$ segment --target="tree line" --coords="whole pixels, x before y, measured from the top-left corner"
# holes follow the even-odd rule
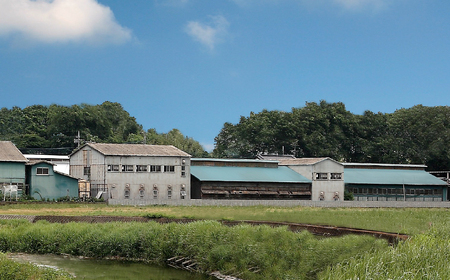
[[[142,126],[118,103],[107,101],[99,105],[92,105],[86,104],[67,106],[53,104],[49,106],[34,105],[23,108],[17,107],[0,109],[0,140],[12,141],[23,153],[36,153],[69,154],[79,145],[75,140],[79,132],[80,142],[115,143],[139,143],[173,145],[195,157],[202,157],[208,154],[198,142],[191,138],[185,136],[176,128],[166,133],[158,134],[154,128],[144,131]]]
[[[342,102],[330,103],[321,100],[319,103],[307,102],[305,106],[300,108],[294,108],[289,112],[264,110],[258,113],[251,112],[248,117],[241,116],[240,120],[237,124],[225,123],[219,134],[215,137],[215,148],[212,156],[224,158],[253,158],[260,153],[292,154],[297,157],[329,157],[342,162],[415,164],[424,164],[428,166],[428,170],[450,170],[450,107],[446,106],[429,107],[418,105],[411,108],[397,110],[393,113],[375,113],[367,110],[361,115],[350,113]]]

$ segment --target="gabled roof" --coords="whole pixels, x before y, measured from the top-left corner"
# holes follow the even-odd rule
[[[215,181],[238,182],[262,182],[285,183],[311,183],[311,180],[308,179],[287,167],[283,166],[276,168],[252,167],[217,166],[191,166],[190,169],[191,175],[202,181]]]
[[[279,165],[287,166],[290,165],[313,165],[326,160],[330,160],[339,164],[342,164],[328,157],[322,157],[320,158],[302,158],[288,159],[284,159],[279,161]]]
[[[19,150],[12,142],[8,141],[0,141],[0,161],[5,162],[27,162],[27,160]]]
[[[48,161],[44,160],[31,160],[27,162],[26,165],[29,166],[38,165],[36,164],[44,163],[52,166],[56,165]]]
[[[118,144],[96,143],[87,143],[73,152],[71,155],[77,152],[84,147],[88,146],[102,154],[106,156],[173,156],[190,157],[189,154],[171,145],[158,145],[136,144]]]
[[[385,185],[443,185],[448,185],[443,181],[423,170],[388,169],[367,169],[345,168],[344,171],[344,180],[345,184],[362,184]]]

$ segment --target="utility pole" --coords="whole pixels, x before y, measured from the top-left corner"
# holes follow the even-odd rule
[[[76,143],[78,148],[79,147],[80,147],[81,144],[80,131],[78,131],[77,134],[76,138],[74,139],[74,143]]]

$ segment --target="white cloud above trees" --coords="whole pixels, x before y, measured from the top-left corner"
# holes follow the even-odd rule
[[[116,20],[113,13],[110,8],[100,4],[95,0],[0,0],[0,36],[11,36],[16,39],[20,39],[33,42],[46,43],[54,43],[83,42],[95,44],[122,43],[131,39],[132,35],[130,30],[120,25]]]
[[[228,33],[229,23],[224,16],[210,16],[211,21],[208,23],[204,23],[197,21],[192,21],[188,22],[185,28],[186,33],[192,37],[192,38],[208,48],[208,49],[213,50],[217,44],[222,43]]]

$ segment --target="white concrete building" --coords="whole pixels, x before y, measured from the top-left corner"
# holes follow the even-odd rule
[[[190,155],[173,146],[163,145],[87,143],[74,151],[70,156],[70,175],[90,182],[92,196],[101,195],[111,203],[140,204],[151,204],[166,200],[190,199]]]

